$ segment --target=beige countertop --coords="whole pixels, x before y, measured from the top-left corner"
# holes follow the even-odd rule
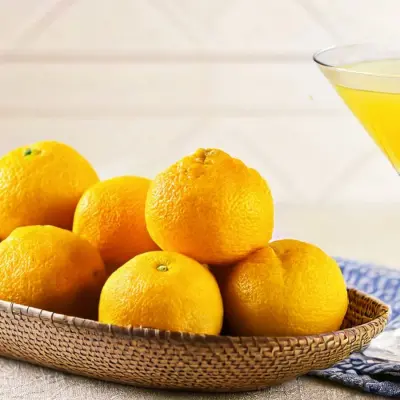
[[[289,399],[314,400],[335,399],[376,399],[380,398],[342,387],[320,379],[303,377],[265,391],[243,394],[222,394],[218,395],[204,394],[175,393],[140,389],[97,381],[47,370],[16,361],[0,359],[0,399],[27,399],[31,400],[64,399],[72,400],[93,398],[98,400],[105,399],[119,400],[126,399],[142,400],[153,399],[227,399],[268,399],[272,400]],[[339,206],[311,206],[277,205],[276,234],[280,237],[290,237],[313,242],[332,255],[379,263],[394,267],[400,266],[400,247],[398,243],[400,232],[400,204],[386,205],[373,204],[369,205]]]

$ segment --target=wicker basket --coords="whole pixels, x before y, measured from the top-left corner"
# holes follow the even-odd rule
[[[80,375],[144,387],[204,391],[244,391],[258,389],[282,382],[316,369],[326,368],[360,350],[385,328],[388,318],[388,307],[377,300],[350,288],[348,292],[350,304],[342,329],[336,332],[319,335],[287,338],[208,336],[136,328],[130,329],[101,324],[92,321],[69,317],[6,302],[0,300],[0,355]]]

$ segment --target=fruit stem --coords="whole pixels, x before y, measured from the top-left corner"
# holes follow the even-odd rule
[[[27,148],[24,152],[24,156],[35,155],[37,155],[41,153],[41,151],[36,149]]]
[[[161,272],[165,272],[169,270],[168,266],[164,265],[159,265],[156,269]]]

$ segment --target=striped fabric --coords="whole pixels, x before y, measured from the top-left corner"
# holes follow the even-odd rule
[[[310,372],[310,375],[326,378],[341,384],[368,392],[388,397],[400,398],[400,271],[390,269],[380,266],[340,258],[336,258],[342,270],[349,287],[354,287],[380,299],[391,306],[391,315],[389,323],[384,333],[374,340],[369,347],[361,353],[353,354],[349,359],[345,360],[326,370]]]

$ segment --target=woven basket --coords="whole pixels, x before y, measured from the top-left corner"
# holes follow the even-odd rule
[[[80,375],[144,387],[204,391],[244,391],[258,389],[282,382],[316,369],[326,368],[360,350],[385,328],[388,318],[388,307],[377,300],[350,288],[348,292],[350,304],[342,329],[336,332],[319,335],[286,338],[209,336],[137,328],[131,329],[102,324],[92,321],[69,317],[6,302],[0,300],[0,355]]]

